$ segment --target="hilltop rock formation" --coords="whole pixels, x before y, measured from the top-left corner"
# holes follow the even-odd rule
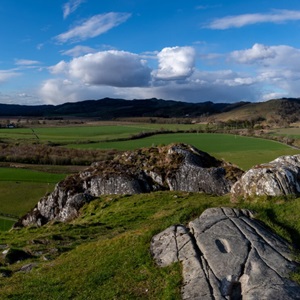
[[[226,194],[230,191],[231,187],[242,174],[241,170],[228,163],[219,160],[189,145],[181,144],[175,144],[170,146],[145,148],[134,151],[129,151],[117,156],[112,161],[98,162],[95,163],[84,171],[68,177],[64,180],[58,183],[52,193],[42,198],[33,210],[20,219],[15,226],[22,226],[35,225],[40,226],[52,220],[67,221],[76,217],[80,208],[86,203],[93,199],[105,194],[130,194],[143,193],[160,190],[176,190],[194,192],[203,192],[211,194],[220,195]]]
[[[300,299],[300,286],[294,282],[288,279],[290,272],[295,269],[296,265],[292,258],[290,247],[287,242],[268,230],[259,222],[254,219],[250,211],[227,208],[211,208],[204,211],[200,217],[189,223],[188,227],[181,225],[172,226],[152,238],[150,250],[157,264],[162,267],[178,261],[182,263],[183,276],[182,299],[200,299],[204,300],[211,299]]]
[[[233,186],[231,190],[232,198],[233,201],[241,197],[261,196],[264,195],[271,196],[294,195],[300,195],[300,154],[297,155],[280,157],[274,160],[269,163],[258,165],[246,172]]]

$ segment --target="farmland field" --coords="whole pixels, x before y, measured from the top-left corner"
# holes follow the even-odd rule
[[[19,217],[34,207],[40,198],[47,193],[52,191],[56,183],[65,177],[65,174],[55,174],[15,168],[0,168],[0,229],[9,227],[13,222],[10,220],[1,216],[1,213]]]
[[[34,299],[38,294],[40,299],[49,299],[49,295],[54,299],[121,299],[180,299],[181,273],[180,263],[166,268],[156,268],[149,253],[149,245],[153,235],[174,224],[186,224],[209,207],[234,207],[247,208],[257,213],[256,217],[264,222],[271,228],[294,244],[299,248],[299,216],[300,198],[287,200],[279,199],[256,198],[252,202],[247,200],[236,203],[230,202],[229,195],[221,196],[171,191],[155,192],[143,195],[111,195],[101,197],[82,208],[80,217],[69,223],[58,223],[38,228],[26,228],[6,232],[14,222],[13,218],[1,217],[1,213],[19,217],[35,206],[38,200],[47,193],[52,191],[56,183],[72,172],[73,166],[51,165],[25,165],[14,163],[18,168],[0,168],[0,234],[1,244],[8,245],[34,253],[42,252],[43,256],[32,257],[30,261],[34,266],[30,273],[19,272],[21,264],[16,263],[9,266],[0,265],[5,270],[13,270],[13,275],[0,281],[0,299]],[[141,139],[113,142],[108,140],[127,137],[142,131],[159,130],[159,124],[144,125],[138,124],[136,128],[129,126],[91,127],[39,128],[34,130],[42,143],[47,142],[59,143],[65,147],[85,149],[112,149],[125,150],[162,145],[178,142],[190,144],[217,157],[236,164],[246,170],[256,164],[269,161],[281,155],[299,153],[300,151],[283,144],[268,140],[224,134],[190,133],[159,134]],[[24,141],[21,133],[13,135],[14,130],[9,130],[5,138],[13,142]],[[300,282],[299,272],[292,276]],[[31,144],[35,138],[31,136],[27,141]]]
[[[207,152],[216,157],[233,163],[245,170],[257,164],[267,162],[281,155],[288,155],[299,153],[299,151],[285,145],[269,140],[225,134],[189,133],[158,134],[148,137],[140,139],[119,141],[108,141],[118,138],[127,138],[134,134],[144,132],[165,129],[176,130],[201,129],[200,125],[170,124],[126,124],[90,126],[40,127],[31,130],[30,128],[4,129],[0,129],[0,138],[14,142],[27,140],[30,144],[39,137],[40,142],[49,142],[62,144],[64,147],[84,149],[97,149],[101,150],[106,149],[129,150],[144,147],[163,145],[178,142],[191,144],[203,151]],[[19,217],[33,207],[41,197],[52,190],[55,184],[66,176],[66,174],[55,174],[15,168],[0,168],[0,213],[8,214]],[[39,170],[44,168],[46,172],[46,167],[40,167]]]
[[[130,150],[142,147],[149,147],[153,145],[163,145],[178,142],[187,143],[193,145],[199,149],[219,158],[233,163],[246,170],[255,165],[261,163],[268,162],[282,155],[290,155],[298,153],[300,151],[274,141],[256,138],[238,136],[225,134],[185,133],[176,133],[174,134],[161,134],[141,139],[118,142],[103,142],[88,144],[71,144],[67,146],[70,147],[85,149],[107,149]]]
[[[102,141],[119,138],[128,138],[132,135],[142,132],[152,131],[164,129],[171,130],[185,130],[201,128],[201,125],[185,124],[150,124],[138,123],[134,124],[128,123],[118,123],[115,125],[105,125],[101,124],[97,126],[96,125],[90,126],[86,125],[76,126],[52,127],[21,128],[9,129],[0,129],[0,139],[11,140],[17,140],[19,141],[24,140],[29,142],[33,141],[59,143],[71,143],[95,141]]]

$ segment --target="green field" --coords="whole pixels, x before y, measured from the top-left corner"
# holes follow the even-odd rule
[[[201,128],[201,125],[171,124],[142,124],[144,123],[130,124],[125,123],[120,125],[99,125],[89,126],[85,125],[77,126],[53,127],[22,128],[6,129],[0,129],[0,139],[20,141],[22,140],[58,143],[73,143],[93,141],[102,141],[120,138],[127,138],[133,135],[141,132],[154,131],[163,129],[172,130],[185,130]]]
[[[47,193],[52,191],[55,184],[66,176],[65,174],[54,174],[29,170],[14,168],[0,168],[0,213],[8,214],[19,217],[35,206],[39,199]]]
[[[61,178],[65,176],[61,174],[57,174],[42,172],[40,172],[32,170],[16,168],[0,168],[0,182],[3,181],[12,181],[17,183],[20,182],[31,182],[52,183],[57,183],[57,181]]]
[[[203,151],[207,152],[216,157],[233,163],[246,170],[255,165],[261,163],[269,162],[279,156],[283,155],[300,153],[299,151],[287,146],[273,141],[262,139],[224,134],[186,133],[176,133],[174,134],[160,134],[141,139],[115,142],[84,143],[78,144],[69,144],[68,147],[87,149],[110,149],[127,150],[156,145],[163,145],[177,142],[181,142],[191,144]],[[0,168],[0,213],[7,213],[19,216],[23,214],[33,207],[42,196],[51,191],[56,183],[65,177],[65,174],[54,174],[16,168]],[[102,137],[107,137],[108,132],[115,133],[109,138],[119,137],[123,134],[129,134],[133,133],[131,126],[125,127],[119,126],[107,126],[93,127],[96,131],[91,131],[91,127],[80,127],[79,135],[85,136],[88,131],[92,140],[99,136],[102,131]],[[44,137],[48,131],[48,136],[55,140],[67,141],[63,134],[71,134],[70,140],[74,139],[76,131],[74,127],[69,128],[61,128],[57,130],[53,128],[38,128],[44,133]],[[13,133],[15,130],[7,130],[7,132]],[[9,138],[14,139],[13,134]],[[139,131],[140,128],[133,129]]]
[[[235,203],[230,202],[229,195],[219,197],[198,193],[172,192],[158,192],[136,195],[115,195],[103,196],[85,205],[81,210],[80,217],[69,223],[57,223],[45,225],[40,228],[25,228],[8,232],[15,220],[1,215],[7,214],[19,217],[34,207],[40,198],[53,190],[55,184],[64,178],[67,174],[57,174],[18,168],[0,168],[0,238],[1,244],[18,249],[22,249],[37,254],[26,261],[9,265],[5,264],[0,256],[0,271],[14,272],[12,276],[0,279],[0,299],[35,299],[37,295],[40,299],[179,299],[182,280],[180,263],[166,268],[158,268],[154,263],[148,250],[153,235],[174,224],[185,224],[201,214],[206,208],[222,206],[248,208],[257,213],[257,217],[282,236],[299,248],[300,244],[300,223],[299,218],[300,198],[283,199],[279,198],[256,198]],[[190,144],[219,158],[236,164],[246,170],[254,165],[269,161],[281,155],[300,153],[300,151],[274,141],[233,135],[192,133],[160,134],[142,139],[114,142],[106,141],[118,138],[126,138],[137,133],[162,129],[182,129],[181,125],[168,126],[156,124],[137,124],[135,125],[118,125],[39,128],[33,129],[41,142],[61,143],[65,146],[84,149],[110,149],[127,150],[152,146],[164,145],[177,142]],[[16,142],[27,139],[29,143],[38,139],[30,129],[5,129],[0,131],[0,138]],[[33,262],[33,270],[27,273],[19,272],[20,267]],[[292,277],[300,282],[299,272]],[[295,258],[300,260],[299,253]]]
[[[282,155],[290,155],[299,153],[300,151],[274,141],[256,138],[238,136],[238,135],[221,134],[191,133],[177,133],[173,134],[161,134],[141,139],[118,142],[104,142],[89,144],[71,144],[67,146],[70,147],[85,149],[107,149],[130,150],[142,147],[148,147],[160,145],[165,145],[176,142],[192,144],[199,149],[208,153],[216,157],[233,163],[246,170],[257,164],[268,162]]]
[[[8,218],[4,217],[0,217],[0,231],[6,231],[10,229],[11,229],[11,228],[16,221],[15,219]]]

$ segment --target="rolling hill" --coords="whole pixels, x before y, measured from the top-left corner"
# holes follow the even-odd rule
[[[264,102],[251,103],[249,102],[225,103],[216,103],[210,102],[192,103],[152,98],[153,99],[140,99],[128,100],[120,99],[104,98],[97,100],[88,100],[71,103],[66,103],[59,105],[41,105],[35,106],[0,104],[0,117],[9,117],[13,116],[24,117],[37,117],[50,118],[63,117],[65,118],[72,117],[95,118],[101,120],[110,120],[120,118],[151,117],[170,118],[193,118],[210,117],[210,120],[222,121],[235,120],[264,120],[270,123],[278,123],[282,122],[289,123],[300,121],[300,98],[290,98],[274,99]]]

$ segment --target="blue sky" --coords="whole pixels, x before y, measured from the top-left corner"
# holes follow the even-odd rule
[[[8,103],[34,105],[41,104],[56,104],[108,97],[129,99],[158,98],[192,102],[211,101],[215,102],[262,101],[274,98],[289,97],[300,97],[300,2],[296,0],[254,0],[250,1],[224,0],[175,0],[169,1],[151,0],[0,0],[0,103]]]

